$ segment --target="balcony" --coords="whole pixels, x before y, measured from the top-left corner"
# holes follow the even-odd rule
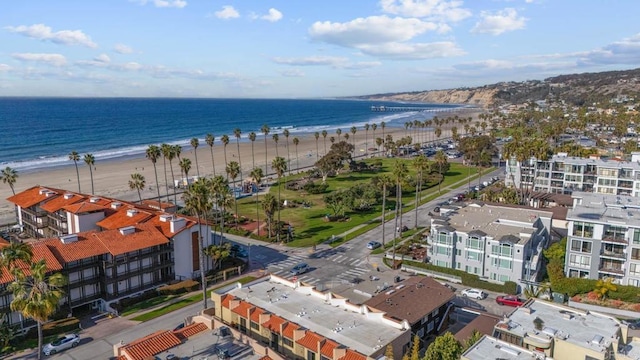
[[[633,183],[631,182],[626,182],[620,181],[618,185],[618,187],[622,188],[631,189],[633,188]]]
[[[598,271],[601,272],[618,275],[624,275],[624,271],[621,266],[612,266],[611,264],[607,264],[601,266]]]
[[[22,212],[33,217],[44,217],[49,213],[43,210],[39,210],[35,211],[31,209],[27,208],[21,208]]]
[[[601,256],[606,257],[610,257],[615,258],[624,259],[626,258],[626,254],[624,254],[624,252],[620,250],[602,250],[601,255]]]
[[[602,242],[611,243],[624,244],[628,244],[628,241],[622,236],[609,235],[605,234],[602,239]]]
[[[563,180],[564,178],[564,174],[561,174],[556,173],[552,174],[552,179],[555,180]]]

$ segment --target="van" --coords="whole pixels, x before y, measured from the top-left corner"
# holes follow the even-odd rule
[[[306,273],[308,270],[309,272],[309,266],[305,263],[301,263],[299,264],[298,264],[291,269],[290,273],[294,275],[298,275]]]

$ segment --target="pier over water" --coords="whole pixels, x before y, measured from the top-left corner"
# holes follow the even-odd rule
[[[478,109],[474,107],[459,107],[437,108],[430,108],[418,106],[385,106],[383,105],[377,106],[373,105],[375,106],[371,106],[371,111],[376,112],[392,112],[407,111],[430,112],[438,113],[443,112],[458,112],[477,111]]]

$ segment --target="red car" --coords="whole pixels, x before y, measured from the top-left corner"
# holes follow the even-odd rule
[[[496,299],[496,303],[500,305],[504,305],[516,307],[522,306],[524,304],[525,300],[522,299],[512,295],[507,295],[503,296],[497,296]]]

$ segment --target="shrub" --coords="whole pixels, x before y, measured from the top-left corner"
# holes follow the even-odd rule
[[[158,292],[163,295],[173,295],[180,294],[197,290],[200,285],[197,281],[193,280],[186,280],[170,285],[168,285],[158,288]]]
[[[74,317],[71,317],[63,319],[46,323],[42,327],[43,333],[43,337],[65,333],[74,332],[75,330],[79,330],[80,321]],[[37,339],[37,328],[33,326],[28,332],[26,336],[28,338],[33,338]]]
[[[325,183],[320,183],[312,182],[310,181],[303,186],[303,188],[307,193],[312,194],[320,194],[325,193],[328,188],[329,185]]]

